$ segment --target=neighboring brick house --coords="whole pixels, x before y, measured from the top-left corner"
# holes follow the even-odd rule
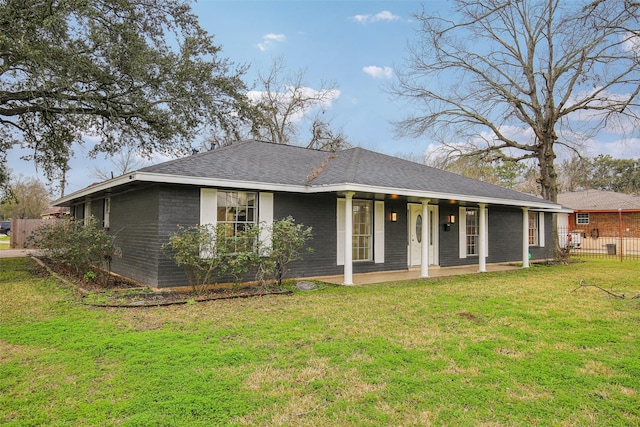
[[[560,205],[536,197],[401,159],[358,148],[333,153],[257,141],[246,141],[229,146],[144,168],[86,188],[56,201],[56,206],[69,206],[75,219],[93,215],[115,236],[124,256],[113,261],[112,271],[156,288],[169,288],[187,285],[184,272],[162,253],[161,247],[178,226],[225,223],[240,229],[250,223],[270,223],[291,215],[299,223],[313,227],[312,253],[291,265],[290,277],[343,275],[343,284],[353,284],[353,273],[419,269],[421,277],[429,277],[429,267],[477,265],[479,271],[486,271],[486,263],[521,262],[526,268],[530,260],[550,259],[553,255],[553,214],[563,210]]]
[[[631,237],[636,238],[640,237],[640,197],[626,194],[599,190],[586,190],[584,191],[562,193],[558,194],[558,203],[565,207],[570,208],[574,212],[568,215],[566,226],[572,231],[581,233],[584,238],[614,237]],[[622,230],[622,236],[619,235]]]

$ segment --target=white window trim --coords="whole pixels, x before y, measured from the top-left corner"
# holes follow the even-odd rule
[[[533,223],[530,219],[529,224],[529,229],[531,229],[532,223],[536,225],[536,232],[537,242],[533,244],[530,243],[529,246],[540,247],[545,247],[546,242],[545,241],[545,221],[544,212],[535,212],[529,211],[529,214],[534,214]]]
[[[109,196],[105,197],[103,203],[104,203],[103,208],[103,227],[105,228],[109,228],[110,226],[110,215],[111,203],[111,199]]]
[[[217,189],[201,188],[200,193],[200,225],[217,225]]]
[[[459,225],[459,258],[464,259],[468,257],[475,257],[479,256],[479,253],[474,255],[467,255],[466,234],[466,213],[467,207],[459,207],[459,217],[458,221]],[[489,229],[488,208],[484,207],[484,214],[485,222],[484,227],[485,235],[484,242],[485,248],[484,253],[488,259],[489,253]],[[479,212],[480,208],[476,208],[478,211],[478,222],[479,220]],[[470,208],[474,208],[472,205]]]
[[[373,221],[371,238],[373,239],[373,247],[369,249],[372,253],[372,258],[368,260],[354,260],[355,263],[364,262],[385,263],[384,247],[385,241],[385,214],[383,201],[372,201],[374,210],[372,220]],[[336,205],[336,234],[337,238],[336,257],[336,262],[338,266],[343,266],[345,262],[344,250],[345,236],[345,220],[346,200],[338,197]],[[357,199],[360,200],[367,200],[365,199]]]
[[[258,193],[258,210],[257,210],[260,229],[260,234],[259,238],[265,255],[272,249],[272,228],[274,220],[274,193]]]
[[[576,214],[576,225],[589,225],[590,223],[590,216],[588,212],[579,212],[577,213]],[[579,220],[580,216],[581,215],[586,216],[586,222],[582,222]]]
[[[385,249],[384,245],[385,233],[385,208],[384,201],[374,201],[374,222],[373,226],[374,230],[373,236],[374,242],[374,263],[384,263],[385,259]]]
[[[466,207],[459,207],[459,220],[458,218],[459,226],[459,258],[463,259],[467,258],[466,239]]]
[[[538,219],[539,223],[538,230],[539,235],[538,237],[539,243],[539,247],[545,247],[546,242],[545,241],[545,221],[544,212],[539,212],[538,215]]]

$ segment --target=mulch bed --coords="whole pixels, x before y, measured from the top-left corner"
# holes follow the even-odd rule
[[[75,289],[83,304],[99,307],[155,307],[226,299],[258,297],[270,295],[282,295],[293,294],[287,290],[272,290],[253,286],[228,288],[228,287],[212,289],[200,292],[186,291],[182,292],[172,291],[156,291],[118,276],[112,276],[108,283],[88,282],[73,276],[57,268],[45,258],[34,258],[37,263],[52,275]]]

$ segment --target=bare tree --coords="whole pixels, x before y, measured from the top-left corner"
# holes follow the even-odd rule
[[[110,158],[110,162],[111,167],[96,167],[93,171],[91,175],[96,178],[102,180],[107,180],[138,169],[145,166],[146,162],[138,155],[135,148],[129,145],[125,145],[118,153]]]
[[[305,81],[306,77],[306,70],[302,69],[292,73],[288,71],[282,56],[274,59],[267,74],[259,73],[258,83],[261,89],[249,92],[250,96],[260,105],[263,112],[263,121],[258,124],[260,137],[274,143],[304,145],[310,148],[331,149],[343,149],[347,143],[342,130],[333,130],[330,121],[320,117],[337,97],[341,93],[333,83],[321,82],[318,89],[310,88]],[[300,129],[303,123],[309,123],[311,136],[306,143],[306,138],[300,136]]]
[[[639,2],[598,0],[587,4],[557,0],[510,1],[504,0],[456,0],[456,13],[444,18],[427,14],[424,10],[415,16],[421,24],[416,44],[410,48],[406,67],[398,72],[398,80],[390,92],[411,102],[414,113],[395,124],[400,135],[418,137],[429,134],[449,149],[460,153],[480,155],[490,161],[516,161],[535,159],[539,168],[539,181],[544,199],[557,201],[558,184],[555,162],[557,145],[578,151],[583,143],[603,129],[632,132],[640,129],[639,101],[640,83],[640,32],[638,28]]]

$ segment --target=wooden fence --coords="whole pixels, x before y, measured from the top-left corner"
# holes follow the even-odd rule
[[[28,238],[36,229],[45,224],[49,224],[60,219],[13,219],[11,222],[10,248],[15,249],[21,249],[28,248]]]

